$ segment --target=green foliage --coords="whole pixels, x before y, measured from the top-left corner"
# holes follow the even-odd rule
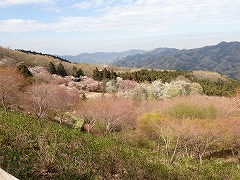
[[[72,129],[50,121],[44,121],[41,127],[36,119],[21,114],[9,112],[9,116],[5,116],[2,109],[0,109],[0,162],[1,168],[20,179],[114,179],[187,179],[238,179],[239,175],[239,170],[234,163],[228,163],[224,162],[218,163],[207,159],[201,168],[198,162],[185,157],[182,158],[171,165],[167,163],[164,156],[159,152],[152,152],[141,148],[152,148],[153,144],[149,141],[145,139],[138,141],[140,149],[127,146],[121,142],[117,141],[110,137],[97,138],[89,134],[82,133],[77,129]],[[161,122],[162,115],[151,114],[153,115],[146,115],[144,119],[153,117]]]
[[[76,73],[77,77],[84,76],[84,73],[82,69],[80,68],[79,68]]]
[[[165,119],[165,118],[162,114],[154,113],[147,113],[145,114],[144,114],[139,117],[138,116],[137,125],[137,129],[143,134],[147,135],[149,137],[153,138],[156,134],[155,130],[154,129],[156,124],[161,124]]]
[[[127,179],[131,178],[136,179],[144,179],[144,177],[148,177],[150,179],[155,179],[159,177],[162,179],[172,178],[177,176],[169,171],[160,162],[150,162],[146,161],[146,154],[140,151],[133,150],[107,137],[103,138],[96,138],[91,135],[82,133],[77,129],[71,129],[49,121],[44,121],[41,127],[37,120],[31,118],[20,114],[9,113],[8,117],[3,114],[1,109],[0,117],[1,115],[0,122],[1,127],[0,132],[0,164],[3,169],[20,179],[99,179],[100,177],[104,179],[110,179],[115,176],[121,179]],[[150,167],[156,167],[153,169]]]
[[[18,67],[17,65],[17,71],[21,73],[23,75],[27,77],[32,77],[33,75],[32,74],[27,67],[28,66],[23,65],[19,65]]]
[[[48,70],[49,69],[50,74],[57,74],[57,71],[55,66],[51,61],[49,64]]]
[[[238,86],[239,88],[240,84],[239,81],[238,81],[232,79],[224,80],[219,80],[215,82],[212,82],[208,80],[203,80],[194,78],[194,79],[191,80],[193,81],[200,84],[203,89],[203,93],[210,96],[223,96],[230,97],[234,95],[235,95],[236,91],[235,91]]]
[[[215,81],[213,82],[207,79],[198,79],[194,77],[190,77],[189,75],[189,71],[175,70],[177,71],[165,71],[167,70],[161,71],[153,70],[141,69],[140,71],[130,72],[119,73],[118,76],[119,76],[125,80],[127,79],[132,80],[134,80],[138,82],[147,82],[151,83],[157,80],[161,80],[162,84],[167,82],[169,83],[174,80],[179,76],[183,76],[187,80],[197,84],[192,84],[189,88],[191,91],[193,95],[194,93],[195,92],[202,92],[207,95],[216,96],[224,96],[229,97],[233,95],[235,95],[235,90],[239,85],[240,87],[240,82],[231,79],[221,80]],[[175,91],[173,90],[171,89],[171,91]],[[177,91],[174,92],[177,93]]]
[[[141,54],[125,57],[120,60],[113,63],[115,65],[120,67],[143,68],[169,69],[170,70],[178,69],[185,70],[199,70],[199,69],[211,71],[219,72],[233,78],[240,80],[240,60],[239,62],[240,56],[240,52],[239,45],[240,47],[240,42],[233,42],[225,43],[227,42],[222,42],[214,46],[208,46],[200,48],[185,50],[181,50],[169,48],[164,48],[156,49],[150,52],[145,53],[140,55]]]
[[[72,76],[77,77],[77,78],[84,75],[83,71],[80,67],[77,71],[77,68],[75,67],[73,67],[72,72]]]
[[[63,63],[59,63],[57,67],[57,74],[64,77],[65,76],[67,76],[67,72],[62,64]]]
[[[171,116],[180,119],[184,119],[188,118],[193,119],[214,119],[218,117],[220,112],[212,105],[204,107],[200,107],[196,105],[192,104],[177,104],[168,110],[167,113]]]
[[[109,70],[105,68],[102,70],[100,70],[96,67],[93,71],[93,76],[92,76],[94,80],[98,80],[100,81],[105,80],[109,80],[111,79],[116,80],[117,76],[116,72],[112,71],[114,70]]]
[[[180,75],[186,76],[188,72],[188,71],[177,70],[175,71],[165,71],[167,70],[161,71],[154,70],[140,69],[142,70],[132,72],[128,72],[120,73],[117,75],[125,80],[127,79],[132,80],[134,80],[138,82],[146,82],[146,81],[151,83],[152,82],[156,80],[162,79],[160,80],[164,83],[166,82],[170,82],[174,79]]]

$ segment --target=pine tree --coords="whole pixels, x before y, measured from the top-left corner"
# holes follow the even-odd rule
[[[77,75],[77,69],[78,68],[74,67],[72,69],[72,76],[76,77],[80,77]]]
[[[102,72],[102,78],[103,80],[108,79],[110,79],[110,73],[111,75],[110,71],[105,68],[104,68]]]
[[[93,70],[93,76],[92,76],[94,80],[99,80],[100,78],[100,72],[97,67]]]
[[[21,73],[23,75],[27,77],[32,77],[33,75],[32,74],[27,67],[28,66],[23,65],[19,65],[18,67],[17,65],[17,71]]]
[[[77,77],[84,76],[84,73],[82,69],[80,67],[77,72],[76,71]]]
[[[64,77],[65,76],[67,76],[67,73],[64,67],[60,62],[57,67],[57,71],[58,75],[60,75]]]
[[[57,71],[55,66],[51,61],[49,64],[49,72],[52,74],[57,74]]]
[[[79,67],[78,71],[76,67],[73,67],[72,74],[73,76],[79,78],[77,77],[84,76],[83,70],[80,68]]]
[[[116,80],[117,76],[117,73],[112,70],[111,69],[110,75],[110,79],[112,79]]]

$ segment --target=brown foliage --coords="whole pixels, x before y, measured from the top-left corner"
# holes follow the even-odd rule
[[[26,94],[25,99],[25,103],[26,107],[25,108],[29,110],[32,114],[33,113],[36,118],[39,119],[43,118],[47,113],[47,112],[49,109],[51,104],[50,99],[51,95],[50,86],[47,84],[38,84],[30,87],[29,88]]]
[[[95,128],[99,128],[104,134],[108,134],[113,132],[122,130],[124,128],[133,128],[135,125],[136,115],[133,107],[131,101],[121,98],[116,98],[118,97],[113,98],[109,97],[109,98],[105,97],[107,98],[101,98],[93,100],[89,100],[83,103],[83,104],[78,110],[78,115],[83,118],[86,119],[90,119],[91,121],[91,126],[98,126]]]
[[[139,134],[139,136],[146,136],[151,139],[157,142],[159,146],[158,150],[164,150],[169,161],[169,162],[173,162],[177,157],[181,157],[186,155],[200,160],[201,165],[204,157],[211,157],[215,153],[221,151],[232,151],[237,152],[240,157],[240,123],[239,119],[214,120],[194,119],[183,119],[179,120],[175,119],[170,119],[156,113],[149,113],[143,115],[138,118],[138,122],[137,131]]]
[[[30,87],[29,88],[26,94],[26,108],[31,112],[38,118],[36,119],[40,119],[47,115],[50,111],[56,112],[60,119],[60,123],[62,123],[63,117],[64,115],[67,111],[72,109],[79,101],[79,97],[78,93],[72,90],[68,90],[64,87],[58,86],[59,85],[47,84],[43,83],[41,84],[36,84]]]
[[[142,101],[138,109],[138,113],[139,115],[150,112],[157,112],[162,113],[166,112],[169,108],[173,107],[178,104],[187,104],[196,105],[199,107],[206,107],[212,105],[218,109],[221,113],[221,115],[225,117],[231,115],[234,111],[235,110],[234,105],[231,98],[221,97],[210,96],[200,95],[195,95],[191,96],[177,97],[176,98],[164,100],[165,101],[158,101],[154,100],[148,101]]]
[[[17,73],[15,68],[11,67],[7,67],[5,68],[1,68],[0,71],[0,97],[2,105],[5,109],[6,110],[11,106],[18,104],[20,99],[20,93],[22,89],[26,84],[26,80],[25,79],[21,74]]]
[[[57,115],[60,119],[60,123],[62,123],[64,115],[67,111],[72,111],[79,102],[80,100],[78,92],[74,90],[67,90],[66,87],[62,86],[55,85],[51,85],[50,91],[51,95],[49,100],[50,102],[50,109],[51,109],[57,113]]]

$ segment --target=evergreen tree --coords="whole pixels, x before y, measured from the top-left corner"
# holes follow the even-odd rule
[[[95,80],[99,80],[100,78],[100,72],[97,67],[93,70],[93,79]]]
[[[110,79],[112,79],[116,80],[117,76],[117,73],[112,70],[111,69],[110,75]]]
[[[109,72],[105,67],[102,72],[102,77],[103,81],[104,79],[108,79],[109,77]]]
[[[57,71],[55,66],[51,61],[49,64],[49,72],[52,74],[57,74]]]
[[[64,77],[65,76],[67,76],[67,73],[63,65],[61,64],[63,63],[59,63],[57,67],[57,71],[58,75],[60,75]]]
[[[28,66],[23,65],[19,65],[18,67],[17,65],[17,71],[21,73],[23,75],[27,77],[32,77],[33,75],[32,74],[27,67]]]
[[[74,66],[72,69],[72,76],[76,77],[80,77],[77,75],[77,68]]]
[[[79,67],[78,71],[76,67],[73,67],[72,74],[73,76],[79,78],[77,77],[84,76],[83,70],[80,68]]]
[[[79,68],[76,73],[77,75],[77,77],[84,76],[84,73],[82,69],[80,68]]]

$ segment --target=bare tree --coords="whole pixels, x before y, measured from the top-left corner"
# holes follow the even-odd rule
[[[50,107],[52,110],[56,112],[60,119],[60,125],[63,121],[63,119],[66,112],[69,111],[73,110],[79,102],[80,99],[79,96],[78,92],[74,90],[67,90],[66,87],[61,87],[56,85],[52,85],[50,91],[51,92]]]
[[[111,133],[115,131],[119,131],[125,128],[133,128],[135,125],[136,118],[136,114],[133,109],[132,102],[128,100],[121,98],[98,98],[100,99],[88,100],[89,101],[83,103],[82,108],[81,106],[78,110],[78,114],[85,119],[91,120],[91,127],[98,125],[100,128],[101,126],[101,131],[106,135]]]
[[[50,102],[51,96],[51,90],[49,85],[42,83],[44,84],[39,84],[31,86],[27,92],[26,97],[26,103],[28,110],[30,110],[36,117],[36,118],[40,120],[42,118],[47,114],[47,110],[48,111],[51,104],[51,100]]]

